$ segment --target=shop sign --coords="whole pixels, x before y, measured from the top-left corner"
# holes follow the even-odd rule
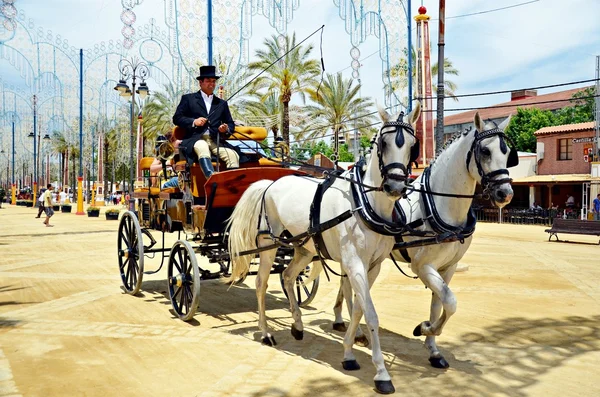
[[[593,143],[594,141],[594,137],[587,137],[585,138],[573,138],[572,141],[574,143]]]

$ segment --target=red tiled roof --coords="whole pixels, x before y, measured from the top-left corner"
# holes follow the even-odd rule
[[[517,100],[497,104],[495,108],[480,109],[479,112],[482,119],[494,119],[506,117],[517,112],[517,107],[529,108],[534,107],[543,110],[554,110],[574,105],[570,100],[573,94],[583,90],[588,87],[582,87],[569,90],[535,96]],[[477,110],[468,111],[451,115],[444,118],[444,126],[459,124],[471,123]],[[551,101],[553,102],[536,104],[539,102],[546,102]]]
[[[591,130],[595,128],[595,121],[579,123],[554,126],[544,127],[536,131],[533,135],[544,135],[557,133],[572,132]]]

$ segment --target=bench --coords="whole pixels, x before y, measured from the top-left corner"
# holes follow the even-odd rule
[[[557,233],[574,234],[591,235],[600,236],[600,221],[593,221],[570,219],[565,219],[555,218],[551,228],[544,231],[550,234],[549,241],[551,241],[551,237],[554,236],[556,240],[554,241],[559,241]],[[600,240],[598,244],[600,245]]]

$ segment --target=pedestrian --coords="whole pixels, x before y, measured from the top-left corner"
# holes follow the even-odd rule
[[[41,189],[40,194],[38,199],[39,205],[39,209],[36,218],[40,218],[42,213],[45,209],[44,202],[44,194],[46,190],[47,189]]]
[[[200,88],[199,92],[183,95],[173,117],[174,124],[184,129],[185,135],[180,146],[185,154],[188,164],[192,164],[197,160],[204,175],[208,179],[214,171],[211,159],[211,154],[217,156],[226,163],[228,169],[238,168],[240,157],[234,147],[223,141],[228,135],[233,133],[235,126],[227,102],[213,94],[217,80],[221,77],[216,74],[216,67],[212,65],[200,66],[200,74],[197,78]],[[216,138],[222,133],[221,142]]]
[[[596,198],[593,201],[593,206],[594,220],[599,221],[600,221],[600,194],[598,194]]]
[[[45,221],[43,222],[46,226],[47,227],[53,227],[53,225],[50,225],[49,222],[50,219],[53,215],[54,214],[52,198],[52,192],[53,188],[52,184],[48,184],[47,189],[43,196],[44,198],[44,205],[45,209],[46,217]]]

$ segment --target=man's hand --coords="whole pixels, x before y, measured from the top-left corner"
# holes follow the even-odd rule
[[[219,126],[218,131],[222,133],[225,133],[229,131],[229,128],[227,124],[224,123]]]
[[[193,123],[195,127],[196,126],[199,127],[203,126],[208,122],[207,118],[202,117],[198,117],[200,118],[195,119]]]

